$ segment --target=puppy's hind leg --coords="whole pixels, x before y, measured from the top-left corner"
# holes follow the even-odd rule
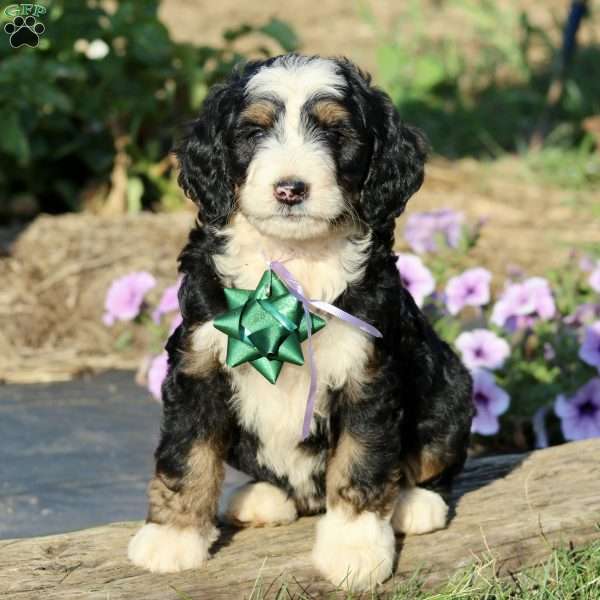
[[[227,521],[235,525],[250,527],[275,526],[288,524],[296,520],[298,516],[297,510],[294,500],[287,495],[283,490],[267,482],[248,483],[234,491],[229,498],[223,517]]]
[[[418,487],[405,488],[400,494],[396,502],[392,516],[391,523],[394,531],[408,535],[418,535],[428,533],[445,527],[447,522],[448,507],[441,496],[435,492]]]
[[[454,477],[461,469],[466,455],[466,445],[453,440],[453,444],[432,444],[411,455],[405,464],[406,483],[402,488],[395,505],[391,521],[392,526],[396,532],[408,535],[419,535],[445,528],[448,520],[448,507],[442,495],[447,496]]]

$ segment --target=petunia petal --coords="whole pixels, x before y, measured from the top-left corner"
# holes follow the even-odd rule
[[[499,422],[497,417],[484,410],[479,410],[473,419],[472,424],[471,431],[483,435],[493,435],[499,432]]]
[[[554,405],[554,411],[557,416],[562,419],[567,418],[572,418],[577,416],[578,412],[576,407],[571,404],[564,395],[559,395],[556,399]]]

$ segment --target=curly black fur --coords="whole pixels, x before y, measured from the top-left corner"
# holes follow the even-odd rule
[[[308,454],[334,455],[338,439],[346,431],[366,450],[361,460],[353,464],[346,488],[337,492],[359,510],[383,510],[391,487],[425,479],[411,466],[425,454],[439,466],[434,477],[449,480],[465,461],[472,411],[470,376],[448,345],[439,339],[398,278],[393,249],[394,219],[402,212],[409,197],[417,191],[423,181],[427,144],[421,131],[403,123],[387,95],[371,85],[369,79],[347,60],[338,60],[337,67],[347,83],[342,101],[350,116],[334,130],[325,130],[322,134],[334,158],[339,181],[373,238],[362,281],[348,287],[334,303],[340,308],[376,326],[384,336],[373,341],[372,378],[357,401],[346,388],[329,390],[330,417],[320,421],[310,438],[297,444]],[[226,310],[223,285],[212,258],[224,251],[225,240],[218,232],[236,210],[236,188],[244,181],[245,171],[255,149],[251,138],[238,118],[247,100],[243,88],[250,77],[277,59],[249,64],[235,72],[227,83],[213,88],[176,152],[181,165],[180,186],[198,205],[204,225],[193,230],[180,258],[180,269],[184,276],[179,297],[184,322],[168,341],[169,372],[163,387],[164,410],[161,441],[156,453],[157,473],[179,481],[186,475],[186,461],[193,442],[206,441],[230,463],[258,480],[268,481],[283,488],[302,505],[308,499],[297,496],[287,479],[258,464],[256,456],[262,440],[242,428],[230,404],[231,384],[226,370],[218,367],[208,375],[191,374],[184,364],[194,330]],[[325,470],[314,473],[318,498],[314,502],[323,506]]]

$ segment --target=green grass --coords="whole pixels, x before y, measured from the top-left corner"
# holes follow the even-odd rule
[[[418,572],[397,587],[395,591],[386,593],[348,594],[345,600],[455,600],[462,599],[495,600],[594,600],[600,598],[600,539],[587,546],[579,549],[564,548],[553,551],[552,555],[542,564],[519,573],[497,576],[497,565],[494,560],[482,562],[454,575],[447,583],[436,589],[425,589],[422,578]],[[268,597],[278,600],[313,600],[316,596],[302,590],[294,581],[281,585],[273,597],[273,585],[265,582],[258,577],[249,600],[264,600]],[[340,598],[339,594],[331,594],[331,598]],[[189,600],[183,594],[181,600]]]
[[[588,546],[576,549],[568,547],[554,550],[549,558],[541,564],[518,573],[509,573],[499,577],[495,560],[484,561],[452,576],[447,583],[435,589],[425,589],[421,575],[417,572],[408,580],[399,585],[393,592],[379,593],[347,594],[344,600],[458,600],[462,599],[477,600],[597,600],[600,596],[600,538]],[[341,598],[339,592],[326,596],[310,594],[310,590],[304,591],[292,576],[289,582],[264,582],[259,574],[248,600],[314,600],[318,598]],[[174,588],[180,600],[192,600],[192,597]]]
[[[497,566],[493,560],[471,568],[452,577],[447,584],[435,591],[424,590],[418,580],[403,585],[392,595],[387,597],[393,600],[452,600],[462,598],[488,600],[548,600],[587,599],[592,600],[600,598],[600,540],[580,549],[563,549],[555,550],[549,559],[537,567],[525,570],[521,573],[500,577],[496,573]]]
[[[543,181],[561,188],[573,191],[596,190],[600,189],[600,154],[595,150],[593,139],[589,136],[583,139],[579,146],[573,147],[566,147],[560,144],[553,145],[549,142],[540,152],[527,152],[523,154],[524,164],[528,172]]]

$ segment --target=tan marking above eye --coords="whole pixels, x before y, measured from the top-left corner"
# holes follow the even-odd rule
[[[242,111],[241,116],[244,120],[254,123],[263,127],[269,127],[274,124],[276,111],[275,106],[269,102],[263,101],[258,101],[249,105]]]
[[[316,103],[313,109],[314,116],[322,123],[327,125],[336,123],[348,119],[349,114],[346,108],[337,102],[329,100],[324,100]]]

